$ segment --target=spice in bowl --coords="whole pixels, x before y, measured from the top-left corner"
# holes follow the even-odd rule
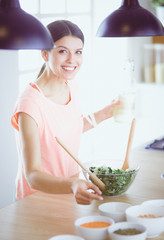
[[[100,228],[109,227],[111,224],[107,222],[104,222],[100,221],[102,222],[94,221],[96,222],[90,222],[84,223],[80,225],[81,227],[90,228]]]
[[[115,231],[114,232],[114,233],[122,235],[134,235],[139,234],[142,232],[134,228],[128,228],[126,229],[119,229]]]
[[[114,224],[108,228],[108,232],[110,239],[111,240],[117,240],[146,240],[147,232],[146,227],[143,225],[137,223],[131,222],[119,222]]]
[[[142,218],[159,218],[163,216],[157,216],[153,214],[143,214],[145,215],[140,215],[137,217]]]

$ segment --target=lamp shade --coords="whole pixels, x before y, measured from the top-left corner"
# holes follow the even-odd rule
[[[39,20],[27,13],[21,9],[20,4],[18,0],[0,0],[0,49],[11,49],[15,50],[22,49],[52,49],[54,44],[50,33]]]
[[[100,25],[99,27],[96,35],[100,37],[124,37],[155,36],[163,36],[164,34],[164,29],[160,21],[150,12],[144,8],[140,6],[138,0],[123,0],[122,3],[121,7],[116,10],[104,19],[104,20]]]

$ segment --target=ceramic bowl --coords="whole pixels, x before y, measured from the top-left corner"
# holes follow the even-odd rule
[[[135,165],[130,167],[129,171],[130,170],[134,170],[129,172],[127,169],[126,172],[121,172],[117,169],[121,169],[123,162],[121,162],[117,160],[115,161],[107,159],[97,161],[99,160],[89,162],[85,164],[88,169],[95,173],[98,178],[105,184],[106,188],[106,189],[103,193],[104,195],[109,196],[118,196],[124,194],[129,188],[132,184],[139,170],[139,166]],[[88,181],[90,181],[89,172],[83,170],[83,173],[85,177]],[[110,173],[110,168],[115,171],[114,172]],[[104,171],[102,172],[102,166]],[[101,171],[99,170],[101,167]],[[96,169],[93,168],[96,167]]]
[[[127,203],[121,202],[106,202],[108,203],[104,203],[100,205],[99,206],[98,208],[101,215],[106,216],[112,218],[115,222],[119,222],[127,220],[126,219],[125,210],[132,205]]]
[[[85,239],[78,236],[66,234],[62,235],[58,235],[51,238],[48,240],[85,240]]]
[[[144,225],[147,229],[147,237],[149,238],[153,238],[157,237],[160,233],[164,231],[164,208],[152,205],[148,205],[140,204],[142,205],[138,205],[130,207],[125,211],[126,215],[127,221],[135,222]],[[152,217],[152,215],[157,217],[156,218]],[[145,217],[148,216],[150,217]]]
[[[148,205],[152,205],[162,207],[164,207],[164,199],[156,199],[152,200],[145,201],[141,204]]]
[[[108,232],[107,231],[108,227],[110,227],[113,223],[114,225],[114,220],[108,217],[98,215],[94,215],[92,216],[88,216],[80,218],[75,221],[75,227],[78,234],[86,240],[106,240],[108,236]],[[90,228],[82,227],[81,224],[87,223],[91,223],[89,222],[102,222],[109,223],[110,225],[110,226],[98,228]]]
[[[109,229],[108,227],[108,232],[110,239],[111,240],[145,240],[147,236],[147,232],[146,227],[140,224],[129,222],[119,222],[121,223],[117,223],[113,224]],[[139,231],[141,232],[139,234],[127,235],[123,235],[115,233],[115,231],[119,230],[119,229],[123,230],[124,229],[135,229]]]

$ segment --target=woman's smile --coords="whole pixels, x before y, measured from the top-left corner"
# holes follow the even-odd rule
[[[82,58],[83,43],[79,38],[71,36],[66,36],[55,42],[56,48],[53,50],[49,52],[49,59],[48,63],[51,70],[54,74],[55,75],[62,79],[69,80],[74,79],[75,76],[79,70],[82,64],[82,62],[83,56]]]
[[[62,66],[62,68],[66,71],[71,72],[75,70],[76,68],[76,66]]]

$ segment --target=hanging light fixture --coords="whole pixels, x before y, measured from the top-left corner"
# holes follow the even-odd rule
[[[10,49],[14,50],[23,49],[49,49],[53,48],[53,41],[49,32],[40,21],[26,12],[21,9],[20,5],[19,0],[0,0],[0,49]]]
[[[104,19],[104,20],[100,25],[99,27],[96,35],[100,37],[124,37],[155,36],[163,36],[164,34],[164,29],[160,21],[150,12],[144,8],[140,6],[138,0],[122,0],[122,4],[121,7],[116,10]]]

